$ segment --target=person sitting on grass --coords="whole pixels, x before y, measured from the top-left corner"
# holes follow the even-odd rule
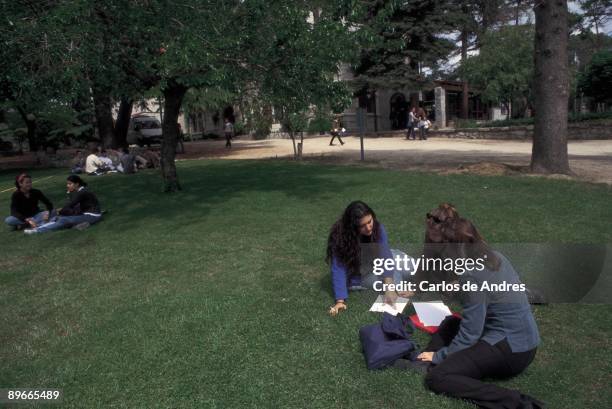
[[[129,148],[123,148],[120,158],[120,164],[118,168],[122,173],[127,174],[132,174],[136,172],[136,158],[134,154],[130,152]]]
[[[104,149],[100,152],[100,154],[98,158],[103,164],[103,168],[107,172],[116,172],[116,168],[115,163],[112,157],[111,152],[108,151]]]
[[[32,177],[26,173],[20,173],[15,180],[15,185],[17,189],[12,195],[10,208],[11,214],[5,219],[5,223],[13,230],[21,230],[27,227],[35,228],[48,220],[54,213],[53,204],[40,190],[32,188]],[[47,211],[42,211],[39,207],[39,202],[42,202],[46,207]]]
[[[534,359],[540,340],[538,329],[525,293],[520,291],[495,292],[486,290],[461,292],[462,318],[450,316],[443,321],[425,349],[416,359],[426,366],[425,384],[432,392],[468,400],[483,408],[539,408],[543,405],[533,398],[510,389],[483,382],[483,378],[507,378],[518,375],[526,369]],[[507,258],[500,253],[491,249],[471,222],[460,217],[451,217],[440,224],[440,242],[445,244],[445,258],[483,260],[484,268],[471,268],[459,275],[451,272],[447,281],[458,280],[460,284],[467,282],[476,283],[481,290],[483,282],[520,284],[519,276]]]
[[[81,150],[77,150],[73,159],[71,159],[70,163],[71,167],[71,171],[69,171],[73,174],[78,174],[83,172],[85,167],[85,158],[82,151]]]
[[[147,167],[156,169],[160,167],[161,165],[161,161],[160,156],[157,152],[150,149],[146,149],[142,154],[141,156],[145,159]]]
[[[442,257],[441,251],[443,250],[444,246],[442,242],[440,229],[444,222],[453,218],[458,218],[459,214],[456,208],[451,203],[442,203],[430,211],[426,214],[425,225],[425,234],[424,245],[422,253],[424,258],[429,259],[434,259]],[[432,269],[428,270],[421,265],[417,270],[411,280],[416,283],[426,280],[430,282],[437,282],[441,281],[440,272]]]
[[[58,215],[43,225],[30,229],[23,230],[25,234],[34,234],[74,227],[80,230],[98,222],[102,216],[99,202],[95,194],[87,189],[87,184],[78,175],[70,175],[67,179],[67,191],[69,195],[69,199],[65,206],[57,210]]]
[[[109,170],[105,166],[105,164],[98,155],[98,148],[93,148],[90,153],[87,157],[85,163],[85,171],[88,175],[92,175],[94,176],[104,174]]]
[[[394,271],[385,270],[382,276],[374,275],[371,270],[371,263],[361,261],[374,257],[392,258],[393,256],[388,246],[387,234],[383,225],[378,221],[374,212],[368,205],[361,201],[354,201],[347,206],[342,215],[332,226],[328,239],[326,261],[330,266],[335,303],[329,310],[330,315],[336,315],[347,307],[348,290],[365,289],[370,289],[376,281],[381,280],[385,283],[394,283]],[[385,302],[393,304],[399,294],[389,291],[385,293]],[[362,254],[362,250],[368,253],[375,254]],[[368,243],[376,246],[367,246]]]

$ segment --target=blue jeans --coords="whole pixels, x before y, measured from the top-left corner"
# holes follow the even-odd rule
[[[8,216],[5,220],[6,224],[14,229],[18,227],[23,226],[29,227],[30,225],[26,222],[21,220],[16,217],[12,216]],[[38,213],[32,217],[37,226],[41,226],[44,222],[43,218],[45,211]],[[55,216],[55,210],[51,210],[49,214],[49,219]]]
[[[410,122],[408,123],[406,139],[415,139],[414,123]]]
[[[72,227],[81,223],[87,222],[91,224],[98,222],[101,218],[101,216],[95,216],[84,214],[80,215],[70,216],[58,216],[49,222],[35,229],[39,233],[56,230],[66,229]]]

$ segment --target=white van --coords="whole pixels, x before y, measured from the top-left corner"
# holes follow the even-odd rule
[[[149,146],[155,143],[161,143],[162,137],[162,129],[160,121],[155,117],[143,115],[134,115],[130,121],[127,139],[128,144],[136,144],[142,147],[145,145]]]

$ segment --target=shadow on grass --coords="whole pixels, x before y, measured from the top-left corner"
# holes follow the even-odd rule
[[[274,192],[280,193],[289,199],[301,201],[309,201],[341,192],[345,187],[340,180],[334,177],[334,169],[330,167],[320,167],[306,166],[288,161],[239,161],[191,161],[179,163],[178,174],[183,191],[173,194],[161,193],[161,181],[158,172],[147,171],[134,176],[116,175],[87,179],[91,189],[97,194],[104,209],[109,210],[104,219],[105,229],[123,231],[139,227],[146,223],[164,220],[172,222],[175,227],[189,226],[194,221],[206,217],[215,206],[235,198],[244,198],[245,201],[256,200],[258,195]],[[230,214],[227,222],[231,221]]]

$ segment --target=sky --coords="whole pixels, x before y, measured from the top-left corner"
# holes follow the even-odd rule
[[[572,12],[582,12],[582,11],[577,1],[568,1],[568,9]],[[612,19],[611,19],[599,30],[603,33],[605,33],[608,35],[612,35]]]

